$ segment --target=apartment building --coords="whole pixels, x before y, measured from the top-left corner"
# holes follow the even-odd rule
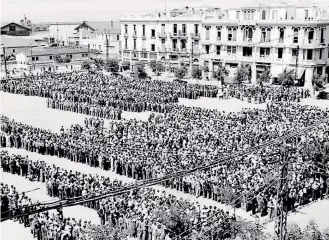
[[[298,6],[277,4],[272,6],[262,6],[246,7],[226,10],[223,14],[217,17],[203,16],[201,37],[202,53],[201,57],[202,61],[209,65],[211,71],[215,70],[219,64],[224,64],[232,73],[239,65],[244,64],[249,66],[251,70],[251,79],[254,83],[258,76],[267,68],[271,70],[272,79],[277,78],[280,73],[286,68],[295,70],[296,76],[301,84],[307,83],[310,84],[314,71],[320,75],[328,78],[329,70],[329,19],[328,12],[316,6]]]
[[[181,62],[188,64],[191,60],[195,63],[199,63],[201,51],[200,37],[202,22],[202,13],[208,10],[202,8],[196,9],[186,7],[183,9],[176,9],[166,13],[158,13],[135,17],[126,17],[121,19],[121,52],[122,60],[127,60],[131,62],[140,61],[161,61],[170,65],[176,65]]]

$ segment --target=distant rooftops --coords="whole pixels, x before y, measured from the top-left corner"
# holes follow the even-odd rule
[[[75,28],[75,30],[79,30],[81,28],[89,28],[99,34],[120,34],[120,22],[118,21],[85,21]]]
[[[39,56],[52,55],[61,54],[59,55],[66,54],[70,54],[85,53],[89,53],[88,48],[84,47],[41,47],[39,48],[33,48],[32,51],[28,51],[27,56]]]

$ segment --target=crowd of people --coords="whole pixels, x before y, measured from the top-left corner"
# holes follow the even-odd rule
[[[93,167],[98,167],[139,180],[150,179],[163,176],[179,170],[186,170],[228,155],[257,145],[281,136],[288,132],[297,130],[323,119],[328,118],[328,111],[314,107],[285,103],[269,103],[266,110],[252,109],[244,110],[239,113],[227,113],[197,108],[189,108],[182,106],[177,106],[165,116],[157,115],[151,115],[148,122],[133,120],[125,120],[118,122],[111,122],[108,129],[90,127],[84,127],[76,125],[57,134],[12,121],[5,117],[1,119],[1,128],[2,132],[1,143],[3,147],[15,147],[37,152],[41,154],[48,154],[67,158],[76,162],[86,163]],[[273,164],[268,164],[272,158],[277,158],[271,154],[276,151],[278,147],[273,145],[254,153],[254,155],[237,158],[213,170],[198,172],[182,178],[168,180],[164,184],[169,187],[189,193],[227,203],[244,193],[257,191],[263,187],[267,182],[266,176],[278,168]],[[296,180],[292,180],[294,192],[306,189],[307,193],[299,203],[306,203],[310,192],[309,188],[316,185],[317,190],[314,199],[327,193],[326,175],[311,174],[317,171],[320,163],[325,172],[328,167],[328,155],[326,145],[328,141],[328,124],[322,124],[317,128],[298,138],[290,139],[286,143],[295,149],[294,159],[299,160]],[[248,198],[235,204],[250,209]],[[269,196],[263,196],[267,201],[276,194],[272,192]]]
[[[298,87],[273,86],[265,85],[228,85],[220,91],[219,96],[224,99],[235,98],[239,99],[243,101],[247,101],[250,103],[254,103],[258,104],[263,103],[270,101],[274,101],[275,102],[279,101],[288,102],[300,102],[304,98],[310,98],[311,94],[309,90]]]
[[[173,210],[178,211],[182,219],[190,219],[188,226],[190,228],[196,227],[200,223],[204,224],[206,219],[213,215],[219,223],[224,213],[215,207],[206,207],[202,208],[198,202],[192,202],[178,198],[172,195],[149,188],[145,188],[114,197],[105,198],[101,200],[84,203],[84,206],[94,209],[98,212],[102,225],[107,224],[122,231],[125,231],[129,237],[146,240],[167,240],[176,235],[181,233],[179,229],[175,229],[164,219],[162,215]],[[55,165],[48,165],[42,161],[33,161],[26,157],[19,155],[9,154],[5,151],[1,151],[1,165],[4,172],[21,175],[32,181],[38,181],[45,183],[48,195],[62,199],[82,198],[86,199],[89,197],[124,186],[123,182],[113,181],[103,176],[86,174],[80,172],[68,171]],[[27,203],[26,198],[24,193],[22,199],[18,198],[15,206],[4,203],[3,211],[7,212],[8,208],[17,209],[21,209],[32,203],[29,198]],[[27,217],[24,217],[25,226],[29,226]]]

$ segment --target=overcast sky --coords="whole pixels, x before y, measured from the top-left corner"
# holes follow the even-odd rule
[[[71,21],[94,20],[106,20],[119,19],[122,15],[141,14],[154,11],[156,10],[165,9],[165,0],[1,0],[1,22],[9,22],[13,21],[18,22],[22,19],[24,15],[33,22],[48,21]],[[245,5],[252,2],[260,2],[264,3],[269,2],[266,0],[167,0],[167,8],[177,8],[187,6],[191,6],[210,5],[222,8]],[[308,0],[300,0],[303,1],[310,1]]]

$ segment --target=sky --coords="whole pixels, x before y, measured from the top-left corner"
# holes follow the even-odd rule
[[[122,16],[134,14],[135,15],[143,14],[165,9],[165,1],[167,1],[167,8],[178,8],[188,6],[192,7],[208,5],[221,8],[225,8],[245,5],[254,2],[260,2],[264,3],[269,2],[266,0],[1,0],[1,22],[18,22],[22,19],[24,15],[33,22],[45,22],[84,21],[118,20]],[[308,0],[296,0],[299,1],[310,1]]]

